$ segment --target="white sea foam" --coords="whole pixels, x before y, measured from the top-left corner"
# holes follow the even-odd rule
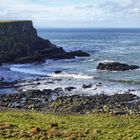
[[[48,75],[46,73],[40,72],[33,69],[30,69],[17,67],[12,66],[10,69],[12,71],[23,73],[35,75]]]
[[[103,60],[98,62],[99,63],[112,63],[116,61],[111,60]]]
[[[63,72],[59,74],[57,74],[53,73],[48,76],[50,76],[59,78],[60,77],[70,78],[81,79],[93,79],[93,76],[85,75],[81,73],[73,74],[68,73],[64,72]]]
[[[10,69],[12,71],[24,73],[28,74],[39,75],[49,76],[58,78],[61,77],[68,78],[83,79],[92,79],[93,77],[94,76],[85,75],[81,73],[77,73],[73,74],[75,73],[72,74],[64,72],[60,73],[61,74],[49,73],[38,71],[35,69],[22,68],[22,67],[11,66]]]

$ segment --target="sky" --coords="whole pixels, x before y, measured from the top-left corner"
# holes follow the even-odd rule
[[[131,27],[132,28],[140,28],[140,0],[0,0],[0,20],[32,20],[34,24],[36,27],[55,28],[119,28],[123,27],[127,28]]]

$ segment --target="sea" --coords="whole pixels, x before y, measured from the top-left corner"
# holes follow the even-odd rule
[[[130,29],[116,28],[118,29],[113,28],[109,29],[104,28],[100,29],[38,29],[38,35],[45,39],[49,39],[51,42],[59,47],[63,47],[67,51],[82,50],[89,53],[91,57],[78,58],[74,59],[54,60],[47,60],[43,63],[39,64],[34,64],[12,65],[8,66],[10,70],[16,73],[17,72],[21,73],[21,75],[25,75],[24,78],[31,77],[28,75],[44,76],[48,76],[58,78],[62,78],[63,82],[58,84],[57,86],[65,86],[63,85],[80,87],[84,84],[91,84],[96,85],[99,83],[103,83],[103,88],[97,92],[101,93],[105,92],[109,94],[114,93],[125,91],[125,92],[133,90],[137,91],[137,94],[140,94],[140,69],[135,70],[123,71],[118,72],[116,71],[110,72],[112,71],[99,71],[96,69],[97,65],[101,62],[107,62],[114,61],[128,64],[132,65],[136,65],[140,66],[140,29]],[[59,74],[53,73],[57,70],[63,71]],[[93,92],[93,88],[90,92],[92,94]]]

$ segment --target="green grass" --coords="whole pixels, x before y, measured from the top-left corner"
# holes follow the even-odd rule
[[[53,140],[86,140],[119,140],[140,140],[140,116],[120,116],[122,117],[103,114],[100,115],[98,114],[83,115],[77,116],[59,116],[47,114],[31,112],[26,113],[22,112],[3,112],[5,113],[0,113],[0,139],[2,140],[7,138],[12,140],[25,139],[38,139],[42,140],[48,137]],[[32,136],[31,134],[31,128],[35,128],[36,127],[40,128],[39,132],[34,132]],[[11,129],[9,126],[9,128],[1,129],[2,125],[11,125]],[[55,123],[56,127],[52,125]]]
[[[20,22],[29,21],[31,20],[0,20],[0,23],[7,23],[16,22]]]

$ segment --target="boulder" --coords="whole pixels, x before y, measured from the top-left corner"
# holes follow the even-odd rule
[[[119,71],[134,70],[140,68],[139,66],[134,65],[130,65],[118,62],[106,62],[104,63],[99,63],[97,67],[97,70],[102,70],[115,71]]]
[[[91,56],[87,53],[80,50],[76,50],[78,51],[73,51],[68,53],[69,57],[70,56],[76,57],[74,56],[81,57],[87,57]]]
[[[60,70],[58,70],[53,72],[56,74],[59,74],[63,72]]]
[[[66,86],[65,91],[69,91],[69,92],[77,88],[75,87],[74,87],[70,86],[72,87],[67,87]]]
[[[85,89],[90,88],[92,87],[92,84],[86,85],[84,83],[82,87]]]

